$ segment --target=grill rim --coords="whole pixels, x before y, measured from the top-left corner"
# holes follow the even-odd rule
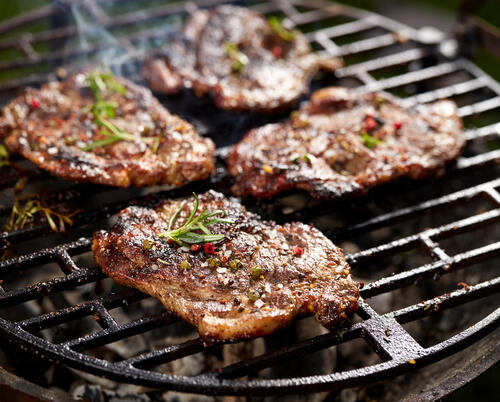
[[[44,357],[77,368],[86,369],[90,367],[96,372],[112,379],[132,381],[138,384],[169,388],[180,391],[206,393],[217,395],[266,395],[270,393],[289,392],[317,392],[359,385],[394,376],[409,371],[415,367],[422,367],[441,359],[477,341],[500,325],[500,307],[472,327],[434,346],[424,349],[413,340],[411,353],[416,352],[415,364],[410,364],[407,359],[414,354],[405,354],[373,366],[327,375],[268,380],[237,381],[218,378],[218,376],[205,374],[193,377],[182,377],[164,374],[138,369],[119,363],[111,363],[94,359],[98,364],[92,364],[92,360],[89,356],[73,351],[66,345],[53,344],[26,332],[14,323],[0,319],[0,330],[12,341],[17,344],[15,339],[22,339],[25,347]],[[375,349],[387,358],[391,356],[383,346],[382,341],[372,335],[388,327],[397,330],[402,329],[396,314],[411,316],[413,306],[383,315],[376,314],[361,298],[361,313],[370,318],[350,328],[344,336],[354,336],[371,339]],[[89,271],[79,272],[67,264],[71,257],[68,251],[74,252],[78,248],[87,249],[90,240],[86,239],[79,242],[73,242],[75,248],[61,244],[53,254],[46,253],[45,257],[58,260],[68,276],[75,275],[76,284],[95,281],[100,275]],[[471,287],[472,294],[465,290],[454,292],[457,296],[457,300],[466,300],[468,295],[482,296],[482,291],[496,291],[499,283],[491,280]],[[345,9],[353,10],[365,18],[375,16],[394,29],[410,29],[412,39],[416,40],[417,31],[382,16],[359,10],[341,6]],[[456,59],[449,64],[463,65],[466,70],[476,69],[487,82],[492,82],[496,93],[500,97],[500,85],[466,59]],[[487,159],[486,163],[496,162],[500,157],[500,151],[478,155],[480,160],[478,164],[458,161],[457,166],[464,168],[479,166]],[[390,87],[391,79],[381,80],[374,83],[361,72],[354,74],[364,82],[366,88],[384,89]],[[417,238],[432,252],[437,252],[437,256],[444,265],[448,256],[439,256],[439,248],[430,237]],[[500,197],[494,185],[490,183],[482,183],[484,190],[496,204],[500,205]],[[14,240],[41,233],[39,229],[16,234],[10,234],[2,239]],[[320,8],[332,4],[319,1],[309,2],[294,0],[292,5],[313,4]],[[488,127],[475,130],[479,133],[490,130],[498,133],[499,122]],[[98,308],[103,304],[96,303],[95,311],[105,318],[107,312],[106,307]],[[0,264],[0,270],[9,266],[14,267],[12,260]],[[370,285],[361,291],[363,296],[370,295]],[[363,254],[351,256],[352,260],[363,258]],[[475,109],[471,107],[465,115],[475,113]],[[174,190],[161,193],[171,195],[177,192]],[[474,133],[468,132],[469,138],[477,138]],[[113,330],[113,321],[105,325]],[[117,367],[124,372],[123,376],[116,372]],[[364,373],[357,377],[349,377],[349,372],[353,376],[357,373]],[[365,255],[371,255],[372,250],[364,250]],[[33,288],[32,292],[39,292],[40,288]],[[209,1],[209,3],[219,3],[223,1]],[[280,0],[273,3],[284,5]],[[57,287],[48,286],[57,292]],[[332,338],[338,335],[329,333]],[[44,258],[39,255],[35,259]]]

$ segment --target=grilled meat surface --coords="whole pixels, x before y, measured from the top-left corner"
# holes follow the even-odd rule
[[[149,90],[122,78],[114,78],[126,90],[124,94],[117,92],[104,93],[105,101],[114,106],[113,117],[106,120],[133,137],[86,151],[85,147],[97,141],[108,139],[103,135],[104,127],[97,124],[95,118],[89,109],[95,100],[86,83],[87,72],[73,75],[63,82],[49,82],[39,90],[30,88],[3,109],[3,116],[0,121],[0,138],[7,137],[5,144],[11,152],[22,154],[40,167],[55,175],[80,183],[86,182],[125,187],[132,185],[141,186],[156,184],[180,184],[208,177],[214,171],[214,145],[210,139],[200,138],[192,125],[170,113],[154,98]]]
[[[144,62],[143,73],[144,77],[154,91],[170,94],[176,93],[183,87],[192,88],[197,96],[207,93],[212,95],[218,108],[237,110],[257,110],[261,112],[270,112],[291,106],[303,93],[307,92],[309,80],[319,68],[332,70],[342,65],[341,59],[321,57],[312,53],[306,38],[297,31],[283,31],[282,26],[271,25],[263,16],[246,8],[224,5],[208,10],[199,10],[192,14],[179,36],[159,53],[151,56]]]
[[[433,174],[443,173],[445,163],[453,159],[459,154],[465,143],[465,137],[455,103],[447,100],[406,109],[400,106],[390,95],[382,93],[362,93],[347,89],[330,87],[315,92],[308,103],[292,114],[289,120],[283,123],[271,124],[249,131],[235,147],[228,161],[228,171],[236,179],[232,191],[239,196],[253,195],[258,198],[270,197],[284,190],[301,189],[308,191],[315,198],[330,199],[365,193],[368,189],[404,176],[417,179]]]
[[[292,223],[281,226],[271,221],[264,221],[236,202],[228,200],[220,193],[210,191],[199,196],[201,210],[226,210],[224,218],[232,220],[235,224],[219,223],[210,226],[211,232],[225,235],[225,239],[215,245],[214,254],[208,254],[211,244],[195,252],[166,241],[157,235],[165,230],[170,219],[181,204],[181,200],[169,200],[154,209],[132,206],[122,211],[115,226],[111,230],[95,232],[92,249],[95,257],[106,274],[121,284],[139,289],[162,301],[164,307],[198,328],[201,337],[211,340],[243,339],[266,335],[289,324],[297,314],[314,314],[319,322],[330,328],[341,323],[357,309],[358,289],[350,274],[350,269],[341,251],[317,229],[301,223]],[[186,204],[175,227],[184,223],[193,207],[193,200]]]

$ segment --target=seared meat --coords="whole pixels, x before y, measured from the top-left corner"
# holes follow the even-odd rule
[[[313,54],[305,37],[297,31],[287,31],[274,19],[271,23],[259,14],[246,8],[225,5],[216,7],[209,11],[203,10],[196,11],[187,22],[179,36],[159,53],[152,56],[144,62],[143,75],[153,90],[170,94],[176,93],[184,86],[193,89],[197,96],[207,93],[214,97],[217,107],[225,109],[271,111],[288,107],[296,101],[301,94],[307,92],[309,81],[319,67],[332,70],[341,66],[342,62],[337,58],[326,58]]]
[[[364,94],[352,90],[332,87],[320,90],[313,94],[309,103],[305,104],[284,123],[267,125],[250,131],[235,148],[228,162],[228,168],[236,183],[231,190],[238,195],[252,195],[259,198],[269,197],[287,189],[305,189],[315,198],[332,199],[350,194],[363,193],[374,186],[405,176],[416,179],[442,172],[446,162],[455,158],[464,146],[465,138],[455,103],[445,100],[404,110],[389,94],[375,93]]]
[[[96,102],[86,80],[91,72],[74,74],[64,82],[49,82],[39,90],[30,88],[3,109],[3,116],[0,122],[0,138],[8,136],[4,143],[11,152],[22,154],[40,167],[58,176],[78,182],[88,182],[125,187],[130,185],[143,186],[154,184],[180,184],[208,177],[214,171],[214,145],[211,140],[199,137],[193,126],[177,116],[170,114],[152,95],[148,89],[138,86],[125,79],[113,78],[115,86],[117,82],[124,88],[120,91],[103,91],[101,104],[112,117],[106,117],[107,127],[98,124],[91,108]],[[93,147],[89,144],[99,145],[96,141],[109,141],[112,129],[127,133],[128,139]]]
[[[301,223],[292,223],[281,226],[269,221],[264,221],[254,214],[247,212],[243,206],[227,199],[220,193],[210,191],[200,196],[200,209],[225,211],[224,219],[232,220],[235,224],[217,223],[210,226],[211,232],[225,235],[225,239],[213,246],[208,243],[197,252],[168,242],[158,235],[166,230],[169,221],[181,204],[181,200],[170,200],[154,209],[133,206],[122,211],[115,226],[110,230],[95,233],[92,247],[95,258],[104,271],[118,283],[139,289],[162,301],[165,307],[196,327],[203,338],[217,340],[241,339],[266,335],[289,324],[297,314],[314,314],[319,322],[328,327],[340,324],[357,309],[358,289],[350,274],[350,269],[341,251],[316,229]],[[176,227],[184,224],[194,206],[191,199],[182,210]]]

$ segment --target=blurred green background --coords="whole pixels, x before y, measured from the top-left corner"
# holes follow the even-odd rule
[[[458,0],[408,0],[404,1],[388,0],[351,0],[349,1],[339,1],[349,5],[374,11],[414,27],[433,26],[445,32],[451,32],[457,21],[457,11],[462,1]],[[496,365],[464,387],[445,399],[446,402],[480,401],[490,401],[499,400],[500,364]],[[8,19],[18,14],[50,3],[50,0],[3,0],[0,7],[0,20]],[[484,49],[478,49],[474,56],[475,63],[493,77],[500,81],[500,75],[499,60]],[[496,27],[500,27],[500,0],[485,1],[477,10],[476,16]],[[47,29],[46,22],[42,22],[30,28],[32,32]],[[14,29],[0,36],[6,37],[18,34],[19,30]],[[8,52],[1,55],[0,58],[9,58],[13,56]]]

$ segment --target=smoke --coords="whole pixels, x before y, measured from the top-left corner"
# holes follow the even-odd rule
[[[70,4],[70,10],[77,32],[76,39],[66,44],[66,52],[67,56],[64,64],[72,71],[88,67],[98,66],[110,68],[114,74],[124,76],[134,80],[139,80],[139,70],[143,59],[152,51],[166,45],[182,24],[183,20],[182,16],[178,14],[156,19],[146,18],[154,14],[155,6],[149,2],[150,8],[143,12],[132,11],[137,17],[137,22],[114,27],[113,31],[107,28],[114,17],[119,18],[126,14],[111,8],[109,13],[97,6],[92,2],[85,1]],[[116,8],[120,8],[120,2],[115,2]],[[157,4],[165,5],[165,1]],[[137,2],[139,7],[142,2]]]

